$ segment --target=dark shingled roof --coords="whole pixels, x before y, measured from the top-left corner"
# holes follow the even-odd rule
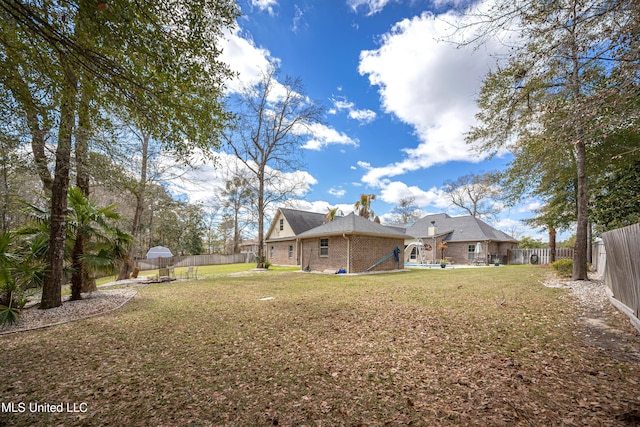
[[[350,235],[356,234],[374,236],[402,238],[403,239],[407,237],[405,233],[395,228],[385,226],[351,213],[343,217],[338,217],[331,221],[323,225],[300,234],[298,237],[305,238],[345,234]]]
[[[303,211],[285,208],[280,208],[280,210],[295,234],[298,235],[304,232],[319,226],[323,224],[325,220],[324,218],[324,214],[320,213]]]
[[[450,242],[461,241],[488,241],[517,242],[516,239],[499,230],[498,230],[481,220],[470,215],[457,217],[452,217],[446,214],[438,214],[434,215],[429,215],[417,221],[407,229],[407,234],[419,238],[428,237],[428,229],[432,221],[435,221],[436,231],[436,235],[449,234],[444,240]]]

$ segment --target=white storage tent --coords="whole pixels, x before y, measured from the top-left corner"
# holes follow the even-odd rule
[[[147,252],[146,257],[147,259],[156,258],[168,258],[173,256],[172,252],[167,248],[162,246],[155,246],[157,247],[153,247]]]

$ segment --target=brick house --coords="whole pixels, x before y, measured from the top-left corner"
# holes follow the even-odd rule
[[[324,214],[285,208],[279,208],[265,236],[266,257],[270,263],[278,265],[301,265],[300,260],[300,249],[298,239],[298,235],[304,232],[319,226],[325,222]]]
[[[406,235],[403,231],[396,228],[384,226],[352,213],[346,216],[337,218],[318,227],[309,230],[298,235],[300,245],[302,269],[309,271],[344,270],[348,273],[359,273],[367,271],[385,271],[403,269],[402,252]],[[398,261],[394,255],[395,248],[399,249]]]
[[[444,257],[453,263],[462,264],[475,263],[490,263],[497,257],[501,263],[506,263],[507,251],[517,248],[518,240],[495,228],[481,220],[470,215],[465,216],[453,217],[446,214],[437,214],[424,217],[406,228],[407,239],[405,243],[405,262],[414,263],[437,263],[442,257],[442,251],[437,247],[441,242],[445,242],[447,246]]]

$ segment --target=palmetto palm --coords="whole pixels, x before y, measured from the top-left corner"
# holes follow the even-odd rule
[[[325,222],[329,222],[333,221],[338,214],[343,215],[344,215],[342,211],[337,207],[331,208],[327,207],[327,213],[325,213],[324,218],[325,218]]]
[[[360,216],[369,219],[375,216],[374,212],[371,208],[372,201],[376,199],[375,194],[362,194],[359,200],[354,204],[354,209],[358,214]]]
[[[128,247],[134,238],[111,224],[120,217],[115,210],[115,205],[104,207],[98,207],[76,187],[70,187],[68,195],[68,205],[65,259],[70,264],[72,299],[81,299],[81,293],[90,289],[92,283],[89,278],[89,271],[104,271],[111,272],[126,253]],[[33,220],[31,226],[22,230],[21,234],[46,239],[50,219],[50,212],[32,205],[27,205]],[[45,240],[44,253],[48,249],[45,245],[49,242]]]
[[[15,233],[6,232],[0,236],[0,324],[9,324],[18,322],[19,310],[25,303],[23,297],[26,289],[42,285],[45,267],[44,258],[46,243],[43,239],[27,237],[23,238]]]
[[[119,215],[115,210],[115,205],[104,207],[99,207],[86,197],[78,187],[70,187],[68,198],[69,204],[68,225],[68,231],[67,235],[73,242],[71,257],[72,276],[71,281],[72,300],[81,299],[82,288],[90,287],[88,274],[90,270],[112,270],[116,263],[126,252],[126,247],[132,240],[131,236],[121,231],[116,227],[112,226],[111,222],[119,219]]]

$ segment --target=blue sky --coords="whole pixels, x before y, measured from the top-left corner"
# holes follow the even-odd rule
[[[426,213],[446,212],[452,215],[463,214],[448,204],[442,193],[443,183],[469,173],[481,173],[504,168],[509,162],[509,154],[504,153],[491,159],[474,151],[464,141],[464,134],[474,122],[475,102],[483,77],[494,63],[494,57],[501,49],[498,43],[489,42],[478,49],[460,47],[453,43],[455,23],[466,22],[465,9],[470,1],[458,0],[328,0],[324,1],[296,0],[241,0],[239,4],[243,13],[235,30],[228,33],[225,41],[223,58],[245,83],[258,80],[259,71],[271,63],[279,64],[282,76],[301,77],[308,97],[324,104],[326,110],[325,121],[309,139],[303,150],[304,169],[297,174],[307,184],[292,203],[296,208],[325,212],[329,206],[338,206],[347,214],[362,193],[377,194],[372,208],[384,221],[401,198],[414,197],[418,206]],[[527,229],[519,220],[532,216],[531,209],[538,206],[537,201],[525,201],[522,205],[505,209],[495,225],[519,238],[525,235],[546,239],[544,232]],[[202,180],[220,179],[221,172],[205,166],[199,173]],[[210,186],[200,191],[192,191],[191,198],[207,200]],[[238,90],[238,82],[231,82],[230,91]],[[221,155],[221,164],[231,160]]]

